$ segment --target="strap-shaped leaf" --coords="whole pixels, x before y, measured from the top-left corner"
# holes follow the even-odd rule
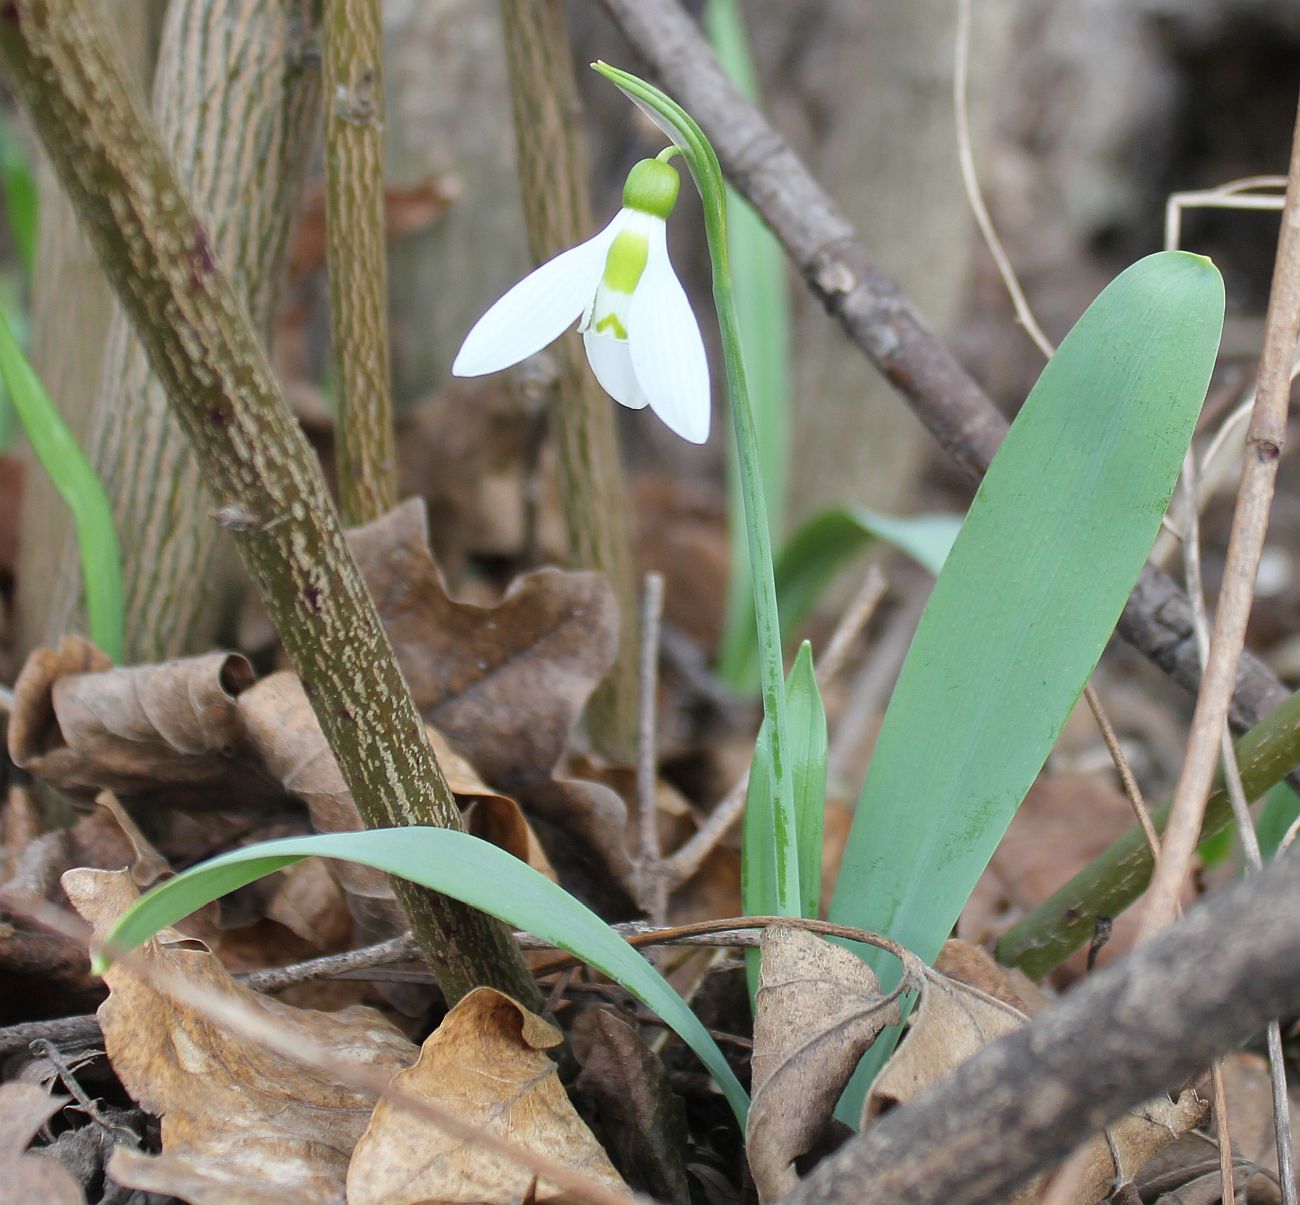
[[[984,478],[929,601],[891,699],[847,844],[830,915],[834,921],[883,932],[928,961],[934,958],[1055,741],[1113,630],[1158,531],[1204,398],[1218,347],[1224,304],[1222,280],[1209,260],[1178,251],[1149,256],[1122,273],[1085,312],[1041,375]],[[869,959],[887,987],[897,976],[887,959]]]
[[[743,1128],[749,1100],[711,1036],[682,999],[634,948],[566,891],[505,851],[464,833],[426,826],[280,839],[249,846],[193,867],[142,896],[116,923],[94,963],[97,972],[162,929],[230,891],[313,855],[355,862],[408,879],[477,908],[575,955],[612,978],[662,1017],[697,1054],[718,1083]]]

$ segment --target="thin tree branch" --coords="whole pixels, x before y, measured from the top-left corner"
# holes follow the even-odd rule
[[[905,1201],[913,1205],[969,1205],[1008,1198],[1013,1188],[1062,1159],[1080,1142],[1135,1105],[1200,1073],[1216,1055],[1258,1034],[1271,1018],[1300,1009],[1300,928],[1293,923],[1300,905],[1300,859],[1287,857],[1205,903],[1115,965],[1094,976],[1030,1024],[980,1051],[944,1080],[893,1111],[826,1160],[784,1201],[782,1205],[853,1205]]]
[[[21,0],[0,7],[0,59],[83,221],[121,304],[131,318],[194,450],[213,496],[243,517],[233,535],[367,826],[384,828],[419,823],[459,828],[459,811],[430,747],[384,630],[351,556],[318,466],[271,373],[259,339],[222,271],[149,120],[132,98],[94,0]],[[505,927],[471,908],[396,879],[394,889],[449,1000],[484,982],[534,1003],[536,989]]]
[[[972,478],[979,478],[991,460],[1008,426],[1004,417],[943,345],[896,282],[876,266],[849,222],[755,106],[726,78],[701,33],[676,0],[600,0],[604,8],[672,95],[692,114],[712,141],[727,175],[770,225],[808,286],[868,358],[896,388],[941,445]],[[1195,692],[1201,681],[1187,599],[1172,579],[1150,566],[1145,568],[1119,622],[1119,633],[1184,687]],[[1268,668],[1248,653],[1240,662],[1231,720],[1239,732],[1251,727],[1289,694]]]
[[[397,502],[397,472],[393,425],[388,330],[383,153],[383,102],[380,0],[325,0],[324,37],[326,220],[331,336],[338,421],[339,495],[345,522],[350,526],[370,522],[390,510]]]
[[[1221,589],[1202,685],[1197,699],[1187,751],[1143,917],[1142,935],[1149,935],[1173,917],[1200,833],[1242,650],[1282,447],[1285,441],[1290,392],[1290,367],[1300,333],[1300,114],[1298,110],[1277,254],[1267,313],[1259,379]]]

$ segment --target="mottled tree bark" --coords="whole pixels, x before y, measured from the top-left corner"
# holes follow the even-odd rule
[[[430,824],[459,829],[460,817],[375,609],[357,570],[317,462],[270,371],[264,348],[181,187],[154,127],[133,103],[93,0],[21,0],[0,7],[0,53],[9,81],[39,132],[191,445],[212,495],[220,500],[245,567],[258,588],[360,811],[369,827]],[[531,1006],[537,999],[535,987],[506,928],[478,911],[395,878],[392,885],[449,1002],[479,984],[494,986]]]
[[[389,361],[383,155],[383,99],[380,0],[327,0],[325,16],[325,148],[330,324],[336,406],[340,505],[348,525],[368,523],[390,510],[398,500]]]
[[[269,334],[279,290],[288,236],[315,137],[319,111],[318,30],[311,0],[195,0],[168,6],[151,105],[165,145],[212,241],[212,248],[263,339]],[[192,452],[128,317],[118,310],[110,327],[87,451],[111,498],[123,551],[125,600],[125,654],[127,661],[154,661],[210,647],[219,621],[242,584],[227,539],[207,515],[213,505]],[[77,623],[81,605],[80,568],[75,544],[68,540],[45,638],[52,640]]]

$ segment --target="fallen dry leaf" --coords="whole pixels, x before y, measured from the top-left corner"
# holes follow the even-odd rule
[[[452,600],[430,551],[423,504],[412,499],[371,524],[350,531],[348,538],[423,717],[469,759],[490,785],[520,800],[527,811],[561,828],[569,839],[548,844],[548,853],[567,886],[573,873],[581,874],[583,893],[597,897],[607,915],[628,913],[632,867],[624,846],[626,809],[620,796],[600,784],[562,777],[557,771],[578,716],[617,653],[618,604],[600,574],[543,569],[516,579],[497,606],[483,607]]]
[[[887,1110],[901,1104],[938,1082],[983,1046],[1027,1023],[1028,1018],[1020,1011],[984,992],[929,970],[907,1036],[874,1082],[863,1107],[863,1129]],[[1087,1147],[1087,1162],[1080,1181],[1079,1202],[1097,1202],[1108,1198],[1118,1182],[1126,1184],[1143,1162],[1205,1119],[1207,1105],[1194,1091],[1184,1092],[1175,1102],[1161,1096],[1131,1110],[1108,1130],[1109,1139],[1099,1134]],[[1043,1182],[1038,1178],[1011,1197],[1012,1205],[1028,1205],[1037,1199]]]
[[[336,1202],[341,1200],[348,1159],[369,1118],[375,1099],[235,1036],[152,984],[133,967],[134,959],[117,963],[105,976],[111,995],[98,1011],[108,1057],[127,1091],[144,1108],[161,1117],[162,1155],[152,1157],[119,1147],[109,1166],[113,1178],[126,1186],[180,1196],[196,1205],[230,1203]],[[212,955],[169,929],[143,947],[139,955],[150,968],[178,977],[218,999],[236,999],[282,1032],[290,1031],[338,1053],[340,1059],[359,1057],[395,1072],[411,1063],[416,1049],[376,1012],[359,1006],[331,1014],[296,1009],[241,987]],[[75,906],[101,936],[138,894],[127,872],[69,871],[63,886]]]
[[[28,659],[17,682],[8,743],[13,762],[72,794],[91,797],[103,788],[127,796],[153,793],[165,788],[172,804],[190,784],[201,784],[209,794],[214,780],[246,796],[254,786],[247,768],[232,761],[239,738],[237,699],[253,682],[252,666],[239,654],[216,654],[157,665],[115,669],[97,649],[77,636],[64,637],[57,650],[37,649]]]
[[[84,1205],[85,1198],[80,1183],[55,1159],[37,1152],[27,1152],[27,1147],[41,1126],[68,1102],[66,1098],[56,1098],[34,1083],[10,1082],[0,1085],[0,1199],[8,1205]]]
[[[875,975],[860,957],[792,925],[765,928],[761,941],[762,967],[756,1001],[753,1058],[753,1098],[746,1133],[749,1164],[761,1201],[774,1201],[797,1185],[794,1160],[812,1148],[855,1066],[880,1032],[900,1019],[897,1001],[886,1000]]]
[[[415,1064],[392,1080],[393,1091],[414,1095],[453,1112],[459,1118],[618,1190],[627,1190],[612,1164],[571,1105],[546,1050],[563,1041],[558,1030],[502,994],[482,987],[461,999],[425,1043]],[[562,1200],[565,1194],[511,1161],[446,1134],[426,1118],[404,1109],[386,1095],[377,1103],[371,1123],[357,1144],[347,1176],[348,1205],[416,1205],[421,1202],[478,1202],[495,1205]]]
[[[575,1054],[583,1068],[574,1087],[594,1104],[598,1132],[604,1135],[610,1154],[633,1188],[672,1205],[689,1205],[690,1193],[685,1164],[689,1138],[683,1101],[672,1089],[664,1064],[642,1039],[636,1028],[603,1007],[584,1010],[573,1027],[572,1041]]]

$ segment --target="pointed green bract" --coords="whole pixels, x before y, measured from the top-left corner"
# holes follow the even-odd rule
[[[936,585],[893,693],[849,837],[830,914],[832,920],[884,933],[929,961],[935,957],[1085,685],[1115,625],[1158,531],[1206,392],[1219,343],[1224,303],[1221,276],[1208,260],[1179,251],[1149,256],[1120,275],[1087,310],[1048,364],[986,474]],[[886,959],[871,959],[887,986],[898,976]]]
[[[810,642],[805,641],[801,646],[787,680],[787,712],[789,724],[789,747],[796,816],[797,849],[802,918],[817,918],[820,904],[828,745],[826,716],[814,669]]]
[[[634,948],[566,891],[508,853],[477,838],[447,829],[411,827],[302,837],[263,842],[213,859],[155,887],[126,911],[106,937],[93,965],[97,973],[157,932],[230,891],[311,856],[330,857],[376,868],[451,896],[562,948],[608,975],[663,1018],[696,1053],[718,1083],[743,1128],[749,1100],[711,1036],[681,998]]]

